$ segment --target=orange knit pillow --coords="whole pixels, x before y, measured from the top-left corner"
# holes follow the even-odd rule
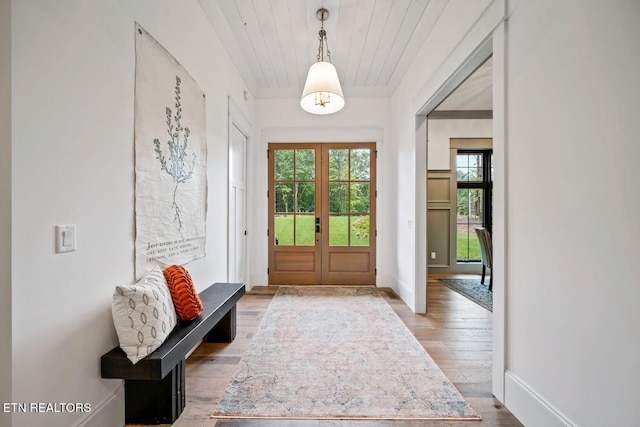
[[[193,320],[200,315],[203,309],[203,304],[195,288],[192,280],[189,274],[185,268],[179,265],[173,265],[166,268],[163,272],[168,284],[176,312],[180,320],[185,321]]]

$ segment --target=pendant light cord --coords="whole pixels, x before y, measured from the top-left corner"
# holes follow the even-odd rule
[[[316,57],[318,62],[324,61],[324,47],[326,44],[327,57],[330,63],[332,63],[331,57],[331,53],[329,48],[325,30],[323,25],[325,20],[321,18],[321,28],[319,32],[319,44],[318,53]]]

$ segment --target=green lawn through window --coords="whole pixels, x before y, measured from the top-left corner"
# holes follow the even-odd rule
[[[315,233],[315,217],[311,215],[275,215],[275,239],[276,237],[279,245],[294,245],[294,217],[296,222],[296,230],[295,243],[297,246],[314,245]],[[330,246],[348,246],[349,216],[344,216],[330,216],[329,223],[330,223],[329,242]],[[369,233],[367,232],[369,224],[367,215],[352,217],[351,240],[351,246],[369,246]]]
[[[477,236],[475,232],[469,233],[462,231],[458,231],[457,236],[457,260],[481,260],[481,255],[479,243]],[[468,246],[468,258],[467,255],[467,244]]]

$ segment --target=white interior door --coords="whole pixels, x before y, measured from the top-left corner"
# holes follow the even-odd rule
[[[228,278],[228,282],[235,282],[246,283],[246,272],[247,268],[246,255],[246,150],[247,138],[236,126],[232,124],[229,146],[229,217]]]

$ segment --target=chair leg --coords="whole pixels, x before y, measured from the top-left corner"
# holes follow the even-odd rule
[[[484,284],[486,270],[486,266],[484,265],[482,265],[482,271],[481,284]]]
[[[492,283],[493,275],[491,270],[490,281],[488,289],[490,291],[492,291]]]

